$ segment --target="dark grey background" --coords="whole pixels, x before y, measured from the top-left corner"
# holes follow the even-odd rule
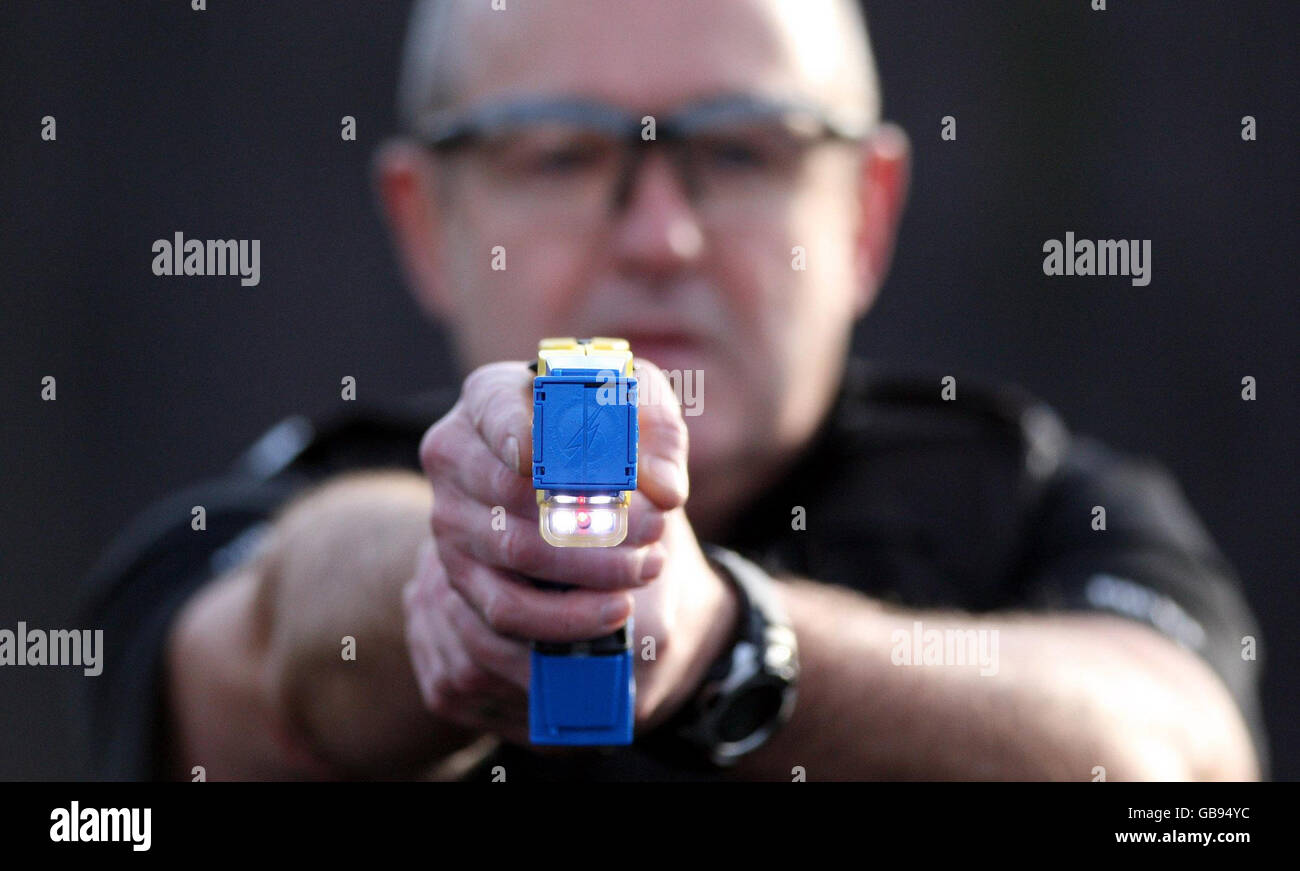
[[[198,14],[184,2],[10,2],[0,3],[0,392],[0,625],[70,626],[80,577],[116,530],[149,502],[179,485],[214,472],[271,423],[290,412],[327,410],[339,401],[339,379],[354,374],[364,399],[400,395],[449,377],[443,339],[404,295],[371,199],[367,172],[371,149],[389,129],[405,3],[215,2]],[[869,5],[890,116],[912,132],[916,177],[894,272],[860,336],[860,348],[881,360],[1019,382],[1053,402],[1075,427],[1167,463],[1241,572],[1264,627],[1266,705],[1278,779],[1300,776],[1296,579],[1296,162],[1294,14],[1287,2],[1122,2],[1095,14],[1086,0],[878,3]],[[73,670],[0,668],[0,778],[76,778],[86,770],[79,725],[65,701]],[[250,289],[229,278],[175,280],[152,276],[150,244],[179,230],[194,238],[261,238],[262,284]],[[1153,239],[1153,281],[1141,289],[1122,278],[1048,279],[1041,274],[1042,243],[1073,229],[1080,237]],[[339,118],[358,118],[359,141],[340,141]],[[940,142],[940,117],[958,118],[958,141]],[[40,141],[40,118],[57,116],[58,142]],[[58,377],[58,401],[39,401],[40,379]],[[1257,117],[1259,141],[1241,141],[1240,118]],[[1258,401],[1239,398],[1244,375],[1258,378]]]

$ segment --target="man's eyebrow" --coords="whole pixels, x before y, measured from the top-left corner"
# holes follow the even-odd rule
[[[574,96],[551,95],[533,97],[519,96],[462,107],[437,110],[420,115],[412,125],[413,131],[428,139],[443,141],[451,140],[470,132],[532,120],[565,120],[608,128],[613,132],[621,132],[628,124],[639,119],[636,113],[598,100]]]
[[[819,100],[796,96],[771,94],[753,91],[727,90],[698,97],[666,110],[634,109],[594,98],[574,95],[514,96],[463,107],[447,108],[425,113],[414,121],[412,132],[432,144],[445,146],[493,128],[534,121],[565,121],[606,130],[613,135],[621,135],[639,127],[645,117],[655,117],[668,126],[680,126],[686,130],[732,119],[743,120],[768,112],[773,114],[805,112],[813,115],[835,135],[842,138],[860,138],[869,132],[863,125],[853,122]]]

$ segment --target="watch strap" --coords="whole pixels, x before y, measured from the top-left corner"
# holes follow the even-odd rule
[[[737,591],[739,615],[732,639],[707,670],[697,690],[678,712],[647,738],[647,747],[675,762],[717,771],[729,767],[766,741],[791,715],[798,672],[797,642],[791,625],[775,589],[775,580],[759,566],[731,550],[706,543],[701,547],[713,568]],[[727,742],[720,733],[720,714],[736,694],[751,688],[755,680],[781,685],[784,702],[774,722],[765,723],[744,742]]]

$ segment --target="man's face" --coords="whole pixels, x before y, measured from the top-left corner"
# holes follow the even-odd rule
[[[864,150],[855,144],[827,142],[806,147],[759,199],[704,201],[688,192],[672,161],[656,150],[646,154],[618,210],[610,209],[594,221],[574,219],[567,204],[570,187],[552,196],[529,196],[527,187],[501,169],[511,158],[469,152],[429,161],[433,187],[427,250],[404,254],[432,265],[413,272],[422,301],[449,325],[465,368],[503,359],[530,359],[543,336],[606,335],[628,338],[634,350],[695,388],[698,414],[689,414],[692,466],[771,458],[801,443],[820,419],[842,370],[852,325],[871,301],[881,264],[868,262],[875,224],[864,216]],[[808,102],[835,112],[861,113],[863,82],[852,34],[837,33],[837,3],[810,3],[796,15],[784,0],[703,3],[698,0],[660,0],[646,4],[587,2],[523,4],[495,12],[484,2],[453,22],[463,40],[456,66],[455,108],[469,108],[521,98],[579,98],[658,118],[726,94]]]

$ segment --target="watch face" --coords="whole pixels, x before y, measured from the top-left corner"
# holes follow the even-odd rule
[[[717,725],[717,736],[720,741],[729,744],[742,742],[759,732],[774,725],[784,703],[786,686],[767,683],[747,688],[735,695],[719,719]]]

